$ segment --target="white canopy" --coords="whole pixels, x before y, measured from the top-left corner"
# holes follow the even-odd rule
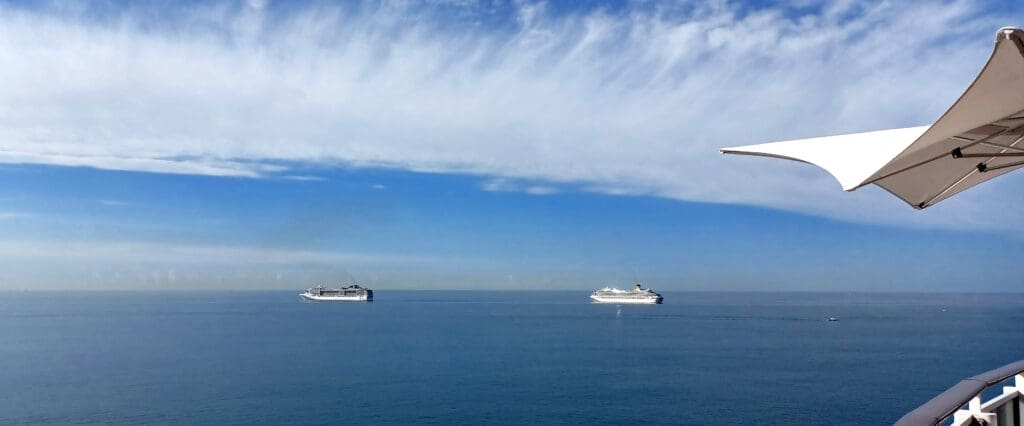
[[[845,190],[850,191],[869,184],[876,184],[918,209],[925,208],[982,182],[1024,166],[1024,31],[1017,28],[1003,28],[997,34],[994,51],[984,68],[960,98],[931,126],[908,128],[752,145],[720,149],[724,153],[775,157],[811,163],[825,169],[838,180]]]

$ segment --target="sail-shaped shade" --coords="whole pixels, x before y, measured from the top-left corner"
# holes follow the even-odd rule
[[[908,128],[726,148],[720,150],[724,153],[775,157],[807,162],[823,168],[836,178],[845,190],[850,191],[869,184],[876,184],[918,209],[925,208],[980,183],[1024,166],[1024,31],[1017,28],[1004,28],[998,31],[993,53],[980,73],[959,99],[931,126]]]

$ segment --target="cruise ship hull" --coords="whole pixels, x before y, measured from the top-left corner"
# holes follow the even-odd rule
[[[342,301],[361,302],[372,301],[372,297],[365,295],[345,296],[321,295],[317,295],[306,293],[301,293],[300,295],[304,300],[319,301]]]
[[[611,297],[591,296],[592,303],[624,304],[659,304],[663,301],[661,297],[640,299],[636,298],[617,298]]]

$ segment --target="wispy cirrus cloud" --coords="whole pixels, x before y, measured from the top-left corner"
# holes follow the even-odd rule
[[[19,212],[4,211],[0,211],[0,220],[18,219],[23,218],[31,217],[31,214],[27,213]]]
[[[365,272],[360,277],[373,283],[380,274],[397,274],[408,279],[408,267],[429,268],[444,261],[440,257],[331,250],[312,250],[200,244],[162,243],[131,241],[49,241],[0,239],[0,264],[6,265],[0,272],[0,289],[48,290],[53,289],[101,290],[108,289],[297,289],[317,283],[333,284],[352,278],[347,268]],[[399,286],[409,282],[389,277],[387,282]]]
[[[301,175],[286,175],[281,177],[288,180],[299,181],[318,182],[327,180],[325,178],[317,176]]]
[[[0,163],[19,164],[49,164],[76,167],[90,167],[109,170],[118,170],[141,171],[159,173],[256,178],[262,174],[283,171],[284,167],[266,164],[204,158],[181,159],[161,158],[146,158],[104,155],[68,155],[55,153],[0,150]],[[46,145],[36,148],[41,151],[47,149]]]
[[[98,201],[101,205],[113,207],[125,207],[133,205],[133,203],[127,201],[111,199],[102,199]]]
[[[480,184],[480,188],[485,191],[494,192],[521,192],[533,195],[548,195],[558,193],[558,189],[552,186],[542,185],[532,185],[526,184],[505,178],[496,178],[485,181]]]
[[[66,8],[0,9],[0,163],[52,164],[125,170],[246,177],[288,174],[287,164],[345,165],[486,176],[494,180],[540,182],[517,190],[542,195],[565,183],[607,194],[642,194],[689,201],[752,204],[856,221],[933,226],[1017,228],[1006,212],[1024,207],[1024,200],[1009,187],[1022,179],[1010,177],[919,214],[875,189],[844,195],[828,175],[813,168],[756,159],[721,158],[716,151],[721,146],[925,124],[934,120],[969,83],[989,53],[992,35],[1007,19],[984,3],[963,0],[948,2],[810,2],[798,7],[757,8],[736,1],[555,12],[543,3],[517,3],[496,26],[489,5],[432,6],[398,3],[353,7],[228,2],[186,7],[158,25],[140,8],[102,15]]]
[[[523,189],[525,193],[533,195],[548,195],[558,193],[558,189],[550,186],[538,185],[528,186]]]
[[[235,246],[146,243],[142,242],[76,241],[9,241],[0,241],[0,260],[28,259],[35,260],[58,260],[63,262],[84,261],[96,263],[183,265],[189,266],[206,265],[224,266],[237,265],[270,265],[337,264],[428,263],[433,260],[428,257],[391,255],[353,252],[297,250]]]

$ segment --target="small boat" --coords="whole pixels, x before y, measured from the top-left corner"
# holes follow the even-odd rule
[[[649,289],[644,289],[640,284],[636,284],[635,288],[631,290],[622,290],[610,287],[606,287],[593,292],[590,297],[593,303],[643,304],[661,304],[664,298],[659,294]]]
[[[299,295],[305,300],[322,301],[373,301],[373,290],[355,285],[334,289],[328,288],[322,285],[319,285],[308,289]]]
[[[827,319],[827,321],[832,322],[838,322],[839,320],[839,318],[834,316],[829,316]]]

